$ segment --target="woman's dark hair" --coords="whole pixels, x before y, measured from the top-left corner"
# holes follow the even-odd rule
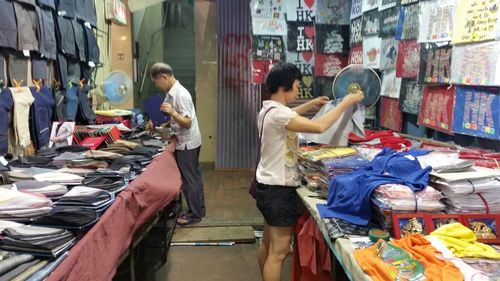
[[[302,74],[298,68],[294,64],[290,63],[278,63],[272,67],[270,71],[267,76],[266,83],[267,88],[271,95],[275,93],[279,90],[279,87],[283,87],[285,91],[289,91],[293,87],[293,83],[297,80],[302,81]]]

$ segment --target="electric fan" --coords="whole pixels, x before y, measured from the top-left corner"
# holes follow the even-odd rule
[[[105,100],[99,104],[98,109],[101,110],[108,110],[114,107],[119,107],[127,102],[132,95],[133,88],[131,78],[124,72],[119,70],[115,70],[110,73],[104,81],[100,88],[102,89],[98,95]]]
[[[338,73],[333,82],[332,87],[333,97],[336,99],[341,99],[347,95],[347,94],[354,93],[358,90],[363,91],[365,97],[361,103],[366,107],[371,107],[376,104],[380,96],[381,86],[381,82],[380,78],[374,70],[359,64],[353,64],[344,68]]]

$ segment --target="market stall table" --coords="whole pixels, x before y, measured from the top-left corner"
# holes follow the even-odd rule
[[[100,219],[69,252],[67,257],[49,276],[47,280],[112,280],[118,266],[118,262],[123,253],[127,251],[137,230],[179,195],[181,186],[181,177],[175,159],[175,141],[166,146],[165,151],[155,158],[146,168],[126,189],[119,193],[115,201],[106,211]]]
[[[353,281],[368,281],[372,279],[369,276],[365,274],[356,261],[353,254],[354,249],[350,240],[343,238],[339,238],[332,242],[329,236],[326,228],[321,218],[317,209],[317,204],[320,203],[325,204],[327,200],[320,199],[317,193],[310,190],[306,187],[302,186],[297,189],[297,192],[301,200],[311,215],[315,220],[329,248],[342,267],[347,277]]]

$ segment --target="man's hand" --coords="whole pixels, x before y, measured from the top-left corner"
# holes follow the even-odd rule
[[[145,127],[146,130],[150,132],[154,132],[155,130],[153,123],[150,119],[146,124]]]
[[[174,111],[173,107],[168,103],[162,103],[160,107],[160,111],[161,111],[170,115],[172,115],[172,114]]]

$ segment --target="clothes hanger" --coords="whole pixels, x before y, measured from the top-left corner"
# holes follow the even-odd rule
[[[25,80],[21,80],[19,81],[15,79],[12,79],[13,85],[14,83],[15,88],[19,90],[21,88],[24,81]]]
[[[38,79],[38,80],[33,79],[32,82],[34,83],[36,90],[37,93],[40,92],[42,81],[42,79]]]

